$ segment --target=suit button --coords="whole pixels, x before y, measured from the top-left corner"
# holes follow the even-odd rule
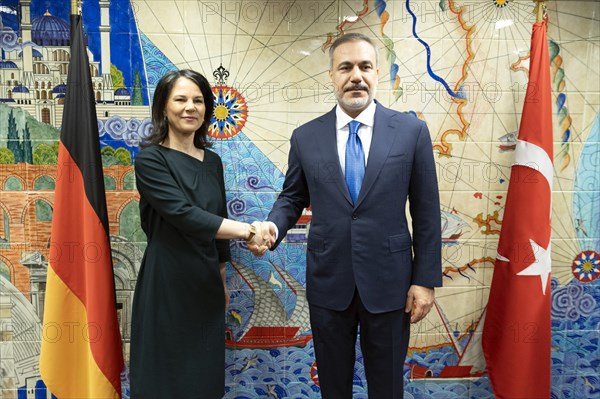
[[[352,218],[353,220],[357,220],[358,219],[358,215],[356,214],[352,214]]]

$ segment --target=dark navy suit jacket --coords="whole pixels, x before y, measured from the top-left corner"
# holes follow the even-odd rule
[[[364,178],[356,205],[352,204],[337,153],[335,109],[297,128],[292,134],[288,167],[283,188],[268,217],[279,229],[277,246],[289,228],[295,224],[304,208],[311,205],[312,216],[307,245],[307,298],[310,304],[334,310],[344,310],[349,306],[356,288],[365,307],[373,314],[401,309],[405,306],[408,287],[413,284],[429,287],[441,286],[441,226],[438,188],[431,140],[426,124],[414,116],[387,109],[377,102],[373,130],[373,136]],[[410,233],[406,213],[407,198],[412,219],[412,238]]]

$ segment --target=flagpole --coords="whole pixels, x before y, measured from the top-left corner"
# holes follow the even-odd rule
[[[70,55],[57,164],[59,170],[69,170],[69,179],[56,179],[50,245],[54,252],[65,253],[66,245],[91,246],[97,251],[95,258],[82,251],[70,251],[68,256],[53,256],[48,262],[44,308],[44,331],[51,326],[80,328],[57,338],[43,338],[41,344],[39,370],[47,390],[58,398],[91,398],[120,399],[122,395],[120,374],[124,367],[122,344],[116,307],[114,279],[105,191],[103,176],[98,125],[87,50],[82,23],[81,0],[70,0],[71,7],[70,24]],[[98,331],[91,340],[90,331]]]
[[[536,22],[542,22],[544,18],[545,10],[546,9],[545,0],[533,0],[536,4],[536,6],[534,10],[534,12],[536,15]]]

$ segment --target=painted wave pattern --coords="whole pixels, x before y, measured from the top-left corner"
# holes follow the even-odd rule
[[[552,279],[552,296],[552,373],[554,381],[552,387],[552,398],[600,398],[600,380],[597,371],[600,367],[600,356],[598,349],[600,342],[600,310],[598,306],[600,299],[600,293],[598,279],[588,285],[575,280],[562,287],[558,286],[557,280]]]
[[[251,349],[231,350],[226,352],[226,394],[223,399],[277,398],[312,399],[321,398],[320,391],[311,378],[311,367],[314,360],[314,349],[311,341],[305,348],[295,348]],[[354,374],[355,384],[353,390],[355,399],[368,399],[363,365],[360,361],[355,369]]]
[[[118,141],[123,141],[130,147],[138,147],[140,142],[150,134],[152,130],[152,123],[150,118],[145,118],[141,120],[133,118],[128,120],[118,115],[115,115],[106,120],[98,119],[98,130],[101,137],[107,135],[111,140]]]
[[[230,192],[249,192],[254,195],[263,194],[271,194],[267,197],[262,197],[258,199],[271,198],[271,203],[261,205],[267,205],[258,213],[265,218],[276,197],[272,194],[282,188],[284,177],[282,172],[262,153],[258,147],[248,139],[242,131],[231,138],[224,140],[213,140],[213,148],[221,157],[224,165],[225,173],[225,183],[226,189]],[[257,215],[249,214],[252,217]]]
[[[150,91],[149,98],[153,98],[154,89],[160,78],[167,72],[178,69],[152,42],[146,35],[140,32],[143,53],[146,70],[147,84]]]
[[[577,173],[574,184],[573,205],[573,217],[576,227],[576,235],[578,239],[582,250],[586,250],[590,249],[600,253],[600,206],[600,173],[600,114],[598,114],[586,140],[585,144],[579,157],[579,161],[577,169]]]

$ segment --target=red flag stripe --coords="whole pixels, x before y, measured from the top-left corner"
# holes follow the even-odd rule
[[[55,210],[52,216],[60,222],[52,225],[52,239],[49,258],[55,273],[68,286],[84,305],[87,311],[89,329],[100,328],[99,335],[96,339],[90,339],[90,344],[93,355],[100,368],[115,387],[120,387],[120,373],[123,366],[122,362],[115,363],[108,348],[121,348],[121,340],[117,320],[115,316],[114,287],[110,247],[104,227],[86,196],[82,174],[61,142],[59,149],[60,158],[58,164],[67,167],[63,170],[62,178],[57,180],[55,199]],[[69,187],[63,189],[63,184]]]

